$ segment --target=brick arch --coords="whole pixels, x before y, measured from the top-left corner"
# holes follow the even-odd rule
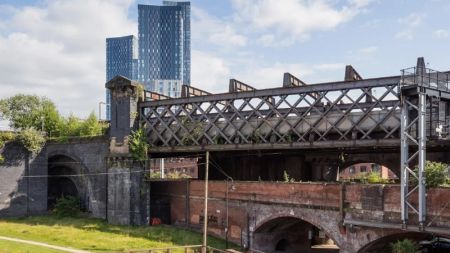
[[[262,226],[267,223],[276,219],[283,218],[293,218],[301,220],[306,222],[316,227],[325,232],[326,235],[333,240],[340,249],[345,239],[341,235],[340,231],[338,229],[340,225],[339,220],[339,216],[338,212],[334,211],[328,211],[322,210],[319,212],[313,209],[291,208],[293,209],[272,207],[272,209],[280,209],[269,211],[267,214],[263,212],[259,213],[255,218],[254,226],[252,230],[254,234]]]
[[[431,233],[423,232],[414,232],[398,230],[392,230],[384,234],[380,235],[375,239],[367,243],[360,248],[357,252],[360,253],[369,253],[380,252],[384,249],[380,247],[382,247],[389,244],[405,238],[410,239],[414,241],[419,241],[427,239],[431,239],[433,235]],[[438,235],[437,236],[448,238],[448,236]]]
[[[381,154],[372,153],[370,154],[352,154],[348,156],[342,165],[343,170],[344,169],[352,165],[360,163],[374,163],[382,165],[386,167],[394,173],[398,177],[400,177],[400,154],[395,153],[385,154],[381,153]]]

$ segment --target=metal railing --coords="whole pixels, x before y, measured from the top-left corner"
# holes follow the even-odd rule
[[[450,75],[447,73],[436,71],[428,68],[418,67],[413,67],[411,68],[404,69],[400,72],[402,73],[401,79],[401,83],[400,83],[402,87],[409,86],[421,86],[446,91],[450,91]]]

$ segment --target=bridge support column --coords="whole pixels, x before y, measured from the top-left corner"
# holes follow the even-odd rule
[[[130,225],[143,225],[148,224],[149,216],[149,208],[147,203],[149,203],[149,186],[144,180],[144,168],[135,162],[131,162],[125,157],[123,158],[110,158],[110,163],[108,178],[108,197],[107,201],[108,207],[108,222],[113,224]]]

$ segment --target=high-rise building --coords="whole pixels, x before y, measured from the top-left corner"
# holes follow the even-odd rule
[[[160,92],[160,83],[168,87],[163,89],[164,95],[168,95],[180,94],[181,84],[190,84],[190,2],[163,1],[163,6],[147,5],[138,5],[138,30],[139,52],[139,67],[138,80],[145,85],[147,90]],[[169,89],[169,83],[174,86]],[[165,92],[170,90],[170,94]]]
[[[137,40],[135,36],[132,35],[128,36],[109,38],[106,39],[106,81],[110,80],[116,76],[119,75],[126,77],[132,80],[137,80],[138,76],[138,55]],[[110,102],[111,100],[109,90],[106,90],[106,119],[110,121]]]

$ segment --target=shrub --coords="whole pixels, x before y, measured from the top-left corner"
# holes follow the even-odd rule
[[[395,253],[414,253],[418,252],[418,245],[412,241],[408,239],[403,239],[391,244],[392,252]]]
[[[295,179],[290,177],[286,170],[284,170],[283,175],[283,181],[288,183],[291,182],[291,183],[296,181],[295,180]]]
[[[139,161],[143,161],[147,160],[147,156],[149,148],[149,144],[147,142],[146,134],[142,128],[132,132],[129,139],[129,144],[130,152],[132,156],[133,159]]]
[[[443,163],[428,161],[426,161],[424,175],[426,179],[426,180],[425,184],[427,188],[432,188],[443,185],[446,183],[448,172],[448,165]],[[410,179],[412,185],[417,185],[417,179],[411,175]],[[418,168],[417,166],[414,170],[415,173],[418,173]]]
[[[72,196],[62,196],[64,197],[58,199],[53,210],[53,213],[61,217],[73,217],[77,216],[80,212],[80,202],[79,198]]]
[[[0,163],[1,165],[4,161],[4,158],[0,153]]]
[[[384,184],[389,182],[389,180],[385,179],[382,178],[380,173],[378,172],[370,172],[367,176],[367,182],[371,184]]]
[[[28,128],[23,130],[19,133],[18,138],[19,141],[29,152],[34,153],[38,153],[42,148],[45,142],[45,138],[40,132],[33,128]]]
[[[184,173],[180,173],[182,172],[174,171],[176,172],[167,173],[165,176],[165,178],[170,179],[184,179],[191,178],[190,176]]]

